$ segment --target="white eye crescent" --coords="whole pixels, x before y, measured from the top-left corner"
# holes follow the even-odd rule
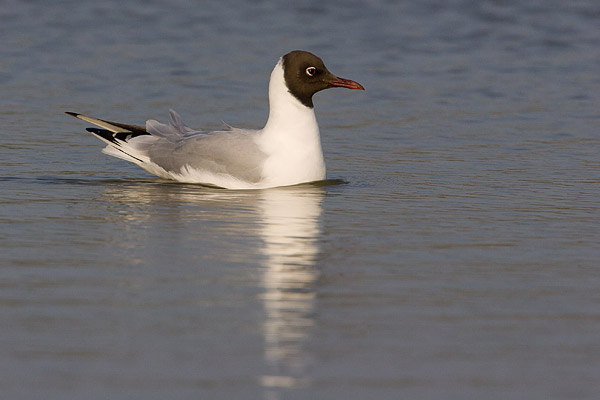
[[[306,73],[307,75],[312,77],[313,76],[317,73],[317,69],[314,67],[309,67],[306,69]]]

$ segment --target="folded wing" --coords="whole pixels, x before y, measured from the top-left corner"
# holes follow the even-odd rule
[[[81,114],[68,112],[68,114],[102,128],[87,128],[87,130],[106,143],[105,153],[134,163],[156,175],[185,182],[212,183],[221,176],[251,184],[259,183],[262,178],[262,166],[266,156],[257,145],[255,139],[257,130],[245,130],[229,127],[229,130],[210,132],[195,131],[184,125],[176,112],[171,110],[170,124],[163,124],[154,120],[147,121],[146,126],[130,125],[89,117]]]

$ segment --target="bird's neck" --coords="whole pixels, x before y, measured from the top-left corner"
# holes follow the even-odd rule
[[[289,140],[297,139],[305,141],[319,137],[319,130],[315,114],[313,109],[304,105],[295,97],[290,93],[285,83],[282,61],[280,60],[272,72],[269,87],[269,115],[268,120],[263,130],[263,134],[271,137],[284,136]]]
[[[263,166],[263,176],[268,185],[279,186],[321,180],[325,178],[325,165],[322,151],[318,124],[313,109],[305,106],[290,93],[285,83],[281,59],[272,72],[269,87],[269,100],[270,108],[268,121],[260,133],[257,142],[261,149],[268,157]]]

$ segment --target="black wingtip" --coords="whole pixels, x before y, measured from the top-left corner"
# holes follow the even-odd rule
[[[85,130],[115,145],[120,146],[122,145],[117,141],[116,135],[114,135],[111,131],[104,129],[90,127]]]
[[[80,114],[79,113],[71,112],[64,112],[67,114],[77,118]]]

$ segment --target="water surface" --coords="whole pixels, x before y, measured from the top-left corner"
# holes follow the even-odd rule
[[[557,2],[417,2],[355,1],[340,5],[318,2],[222,2],[218,4],[143,2],[8,2],[0,9],[1,55],[0,228],[1,265],[0,296],[0,390],[9,398],[295,398],[594,399],[600,390],[600,280],[599,133],[600,75],[600,9],[595,1]],[[297,48],[319,54],[332,72],[365,85],[366,92],[325,91],[314,97],[330,182],[259,191],[230,191],[159,180],[131,164],[100,154],[101,143],[83,130],[87,126],[63,114],[68,110],[138,125],[150,118],[165,121],[173,107],[192,128],[215,129],[225,123],[255,129],[267,121],[267,79],[279,56]]]

